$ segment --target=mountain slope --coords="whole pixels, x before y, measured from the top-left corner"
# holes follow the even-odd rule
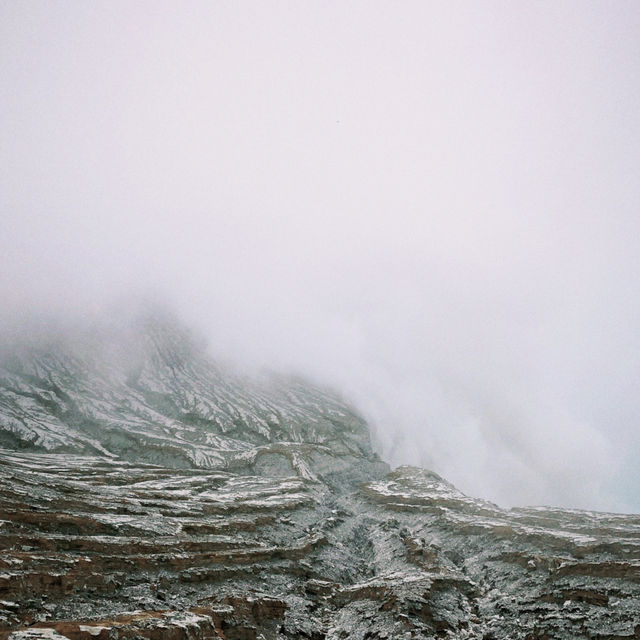
[[[261,381],[243,379],[217,366],[188,332],[169,319],[148,318],[127,328],[4,345],[0,370],[0,639],[96,640],[137,639],[291,639],[462,638],[542,640],[555,638],[640,639],[640,517],[546,508],[505,509],[465,495],[433,472],[405,466],[391,472],[372,450],[366,423],[337,396],[298,380],[272,377]]]
[[[0,361],[0,445],[51,452],[62,451],[110,456],[126,460],[160,463],[169,467],[234,468],[264,466],[268,457],[286,468],[288,463],[301,474],[310,473],[299,453],[308,444],[317,445],[317,456],[328,446],[333,456],[364,458],[382,468],[372,450],[366,424],[352,409],[334,395],[300,381],[272,376],[259,382],[222,371],[185,329],[169,319],[145,318],[118,332],[96,331],[71,344],[65,336],[38,341],[35,345],[13,344]]]

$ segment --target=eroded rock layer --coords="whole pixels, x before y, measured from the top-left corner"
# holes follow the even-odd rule
[[[287,639],[464,638],[542,640],[555,638],[640,639],[640,517],[546,508],[504,510],[488,502],[467,497],[433,472],[405,466],[390,472],[372,451],[366,424],[341,400],[301,382],[280,380],[253,384],[222,373],[184,332],[166,323],[146,323],[113,353],[99,338],[79,349],[62,342],[5,351],[0,388],[0,608],[0,639],[100,640],[133,639]],[[120,356],[133,343],[135,358]]]

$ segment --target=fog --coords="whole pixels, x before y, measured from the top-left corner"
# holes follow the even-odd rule
[[[296,371],[339,390],[370,420],[379,452],[392,464],[413,463],[434,469],[465,491],[509,505],[538,503],[640,512],[640,215],[640,4],[633,2],[194,2],[111,2],[0,2],[0,316],[4,325],[39,316],[80,319],[113,312],[113,300],[161,299],[207,338],[212,353],[245,367]]]

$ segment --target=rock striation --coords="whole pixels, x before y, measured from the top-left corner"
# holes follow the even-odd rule
[[[460,638],[541,640],[559,638],[640,639],[640,517],[541,507],[508,510],[464,494],[433,472],[405,466],[391,472],[372,450],[366,421],[335,395],[301,381],[272,377],[258,382],[230,374],[210,360],[196,340],[173,322],[154,318],[115,335],[94,331],[80,341],[54,339],[4,348],[0,364],[0,639],[98,640],[135,639],[307,639]]]

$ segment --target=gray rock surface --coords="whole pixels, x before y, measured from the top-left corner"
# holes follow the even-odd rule
[[[61,338],[3,347],[0,368],[0,639],[114,640],[118,638],[338,639],[415,638],[549,639],[553,638],[640,639],[640,516],[540,508],[505,509],[465,495],[432,471],[403,466],[391,472],[372,450],[366,423],[341,399],[302,381],[279,378],[250,381],[226,372],[208,358],[198,342],[171,321],[153,319],[114,336],[95,330],[78,341]]]

